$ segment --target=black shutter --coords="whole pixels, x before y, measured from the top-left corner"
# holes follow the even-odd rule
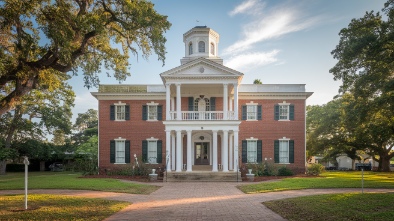
[[[162,163],[162,140],[158,140],[157,143],[157,163]]]
[[[246,120],[247,118],[247,106],[246,105],[242,105],[242,120]]]
[[[115,105],[110,105],[110,120],[115,120]]]
[[[211,97],[210,100],[210,111],[215,111],[216,109],[216,98],[215,97]]]
[[[289,120],[294,120],[294,106],[292,103],[289,107]]]
[[[242,140],[242,163],[247,163],[247,140]]]
[[[258,105],[257,108],[257,120],[262,120],[262,105]]]
[[[115,163],[115,142],[114,140],[110,140],[110,163]]]
[[[142,162],[146,163],[147,162],[148,152],[148,144],[147,140],[143,140],[142,143]]]
[[[162,107],[164,106],[160,105],[158,106],[157,107],[157,120],[162,120],[162,110],[163,108]]]
[[[130,163],[130,140],[126,140],[125,143],[125,163]]]
[[[147,105],[143,105],[142,108],[142,120],[147,120]]]
[[[294,140],[289,140],[289,163],[294,163]]]
[[[194,98],[193,97],[189,97],[188,100],[188,111],[194,111]]]
[[[275,140],[274,143],[274,161],[275,163],[279,163],[279,140]]]
[[[275,105],[274,108],[274,120],[279,120],[279,105]]]
[[[262,140],[257,140],[257,162],[260,163],[262,162]]]
[[[130,120],[130,107],[131,106],[127,105],[125,107],[125,120]]]

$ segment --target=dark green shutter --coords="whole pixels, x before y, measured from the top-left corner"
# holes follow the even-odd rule
[[[157,120],[162,120],[162,110],[163,108],[162,107],[164,106],[160,105],[158,106],[157,107]]]
[[[279,163],[279,140],[275,140],[274,143],[274,161],[275,163]]]
[[[125,143],[125,163],[130,163],[130,140],[126,140]]]
[[[142,108],[142,120],[147,120],[147,105],[143,105]]]
[[[242,140],[242,163],[247,163],[247,140]]]
[[[257,140],[257,162],[260,163],[262,162],[262,140]]]
[[[289,163],[294,163],[294,140],[289,140]]]
[[[147,140],[143,140],[142,143],[142,162],[146,163],[147,162],[148,152],[148,144]]]
[[[258,105],[257,108],[257,120],[262,120],[262,105]]]
[[[110,105],[110,120],[115,120],[115,105]]]
[[[242,105],[242,120],[246,120],[247,118],[247,106],[246,105]]]
[[[279,120],[279,105],[275,105],[274,108],[274,120]]]
[[[188,111],[194,111],[194,98],[193,97],[189,97],[188,100]]]
[[[131,106],[127,105],[125,107],[125,120],[130,120],[130,107]]]
[[[290,119],[288,120],[294,120],[294,106],[292,103],[289,107],[289,117]]]
[[[110,142],[110,163],[115,163],[115,142],[116,141],[112,140]]]
[[[216,109],[216,98],[215,97],[211,97],[210,100],[210,111],[215,111]]]
[[[162,140],[158,140],[157,143],[157,163],[162,163]]]

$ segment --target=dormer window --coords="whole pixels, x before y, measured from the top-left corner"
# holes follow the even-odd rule
[[[191,42],[189,44],[189,55],[193,54],[193,46]]]
[[[204,53],[205,51],[205,42],[204,41],[200,41],[198,44],[199,52],[202,53],[200,52]]]
[[[215,47],[214,43],[211,43],[210,48],[210,53],[213,55],[215,55]]]

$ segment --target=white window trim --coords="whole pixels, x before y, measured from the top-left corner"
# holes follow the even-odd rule
[[[128,164],[126,162],[122,163],[117,163],[116,160],[116,142],[119,141],[124,141],[125,143],[126,139],[124,138],[119,137],[114,139],[115,143],[115,163],[114,164],[122,165],[123,164]],[[126,151],[124,148],[124,152],[126,152]],[[124,146],[125,149],[127,147]]]
[[[122,103],[120,100],[118,103],[114,103],[115,107],[115,111],[114,109],[115,113],[115,121],[126,121],[126,119],[121,119],[117,119],[117,110],[118,106],[126,106],[126,103]],[[126,118],[126,116],[124,117]]]
[[[145,121],[152,121],[150,122],[154,121],[158,121],[157,116],[158,113],[157,108],[159,105],[159,103],[156,103],[152,101],[150,103],[146,103],[147,107],[147,120]],[[156,106],[156,119],[149,119],[149,107],[152,106]]]
[[[248,141],[252,141],[256,142],[256,158],[255,162],[249,162],[248,160],[248,156],[247,159],[247,163],[250,164],[257,164],[257,143],[258,139],[253,137],[249,137],[251,138],[247,138],[246,140],[248,144]]]
[[[145,139],[147,140],[148,144],[147,149],[148,147],[147,152],[148,152],[147,155],[149,155],[149,141],[156,141],[156,156],[157,154],[157,141],[160,139],[152,137],[150,138]],[[156,158],[156,163],[149,163],[149,156],[146,157],[148,158],[146,164],[150,164],[154,165],[155,164],[159,164],[157,163],[157,159]]]
[[[281,102],[283,103],[278,103],[279,107],[279,117],[278,121],[290,121],[290,107],[289,109],[290,103],[286,103],[286,101]],[[288,107],[287,119],[280,119],[280,106],[288,106],[287,109]]]
[[[284,137],[277,140],[279,140],[279,147],[280,145],[280,141],[287,141],[288,143],[288,160],[291,160],[289,159],[290,155],[290,148],[289,144],[290,145],[289,141],[292,139]],[[291,164],[290,162],[286,163],[280,163],[280,158],[279,160],[279,164]]]
[[[249,106],[255,106],[255,112],[256,110],[255,115],[255,119],[248,119],[248,110],[246,110],[246,121],[258,121],[258,117],[257,114],[258,116],[258,111],[257,109],[258,103],[253,103],[253,101],[249,102],[251,103],[246,103],[247,108]]]

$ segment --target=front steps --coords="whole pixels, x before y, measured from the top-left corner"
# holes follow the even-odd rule
[[[212,166],[206,165],[194,165],[192,169],[194,171],[188,172],[184,171],[180,172],[170,171],[164,174],[163,182],[241,182],[242,180],[240,172],[232,172],[234,171],[224,172],[221,171],[217,172],[212,172]]]

